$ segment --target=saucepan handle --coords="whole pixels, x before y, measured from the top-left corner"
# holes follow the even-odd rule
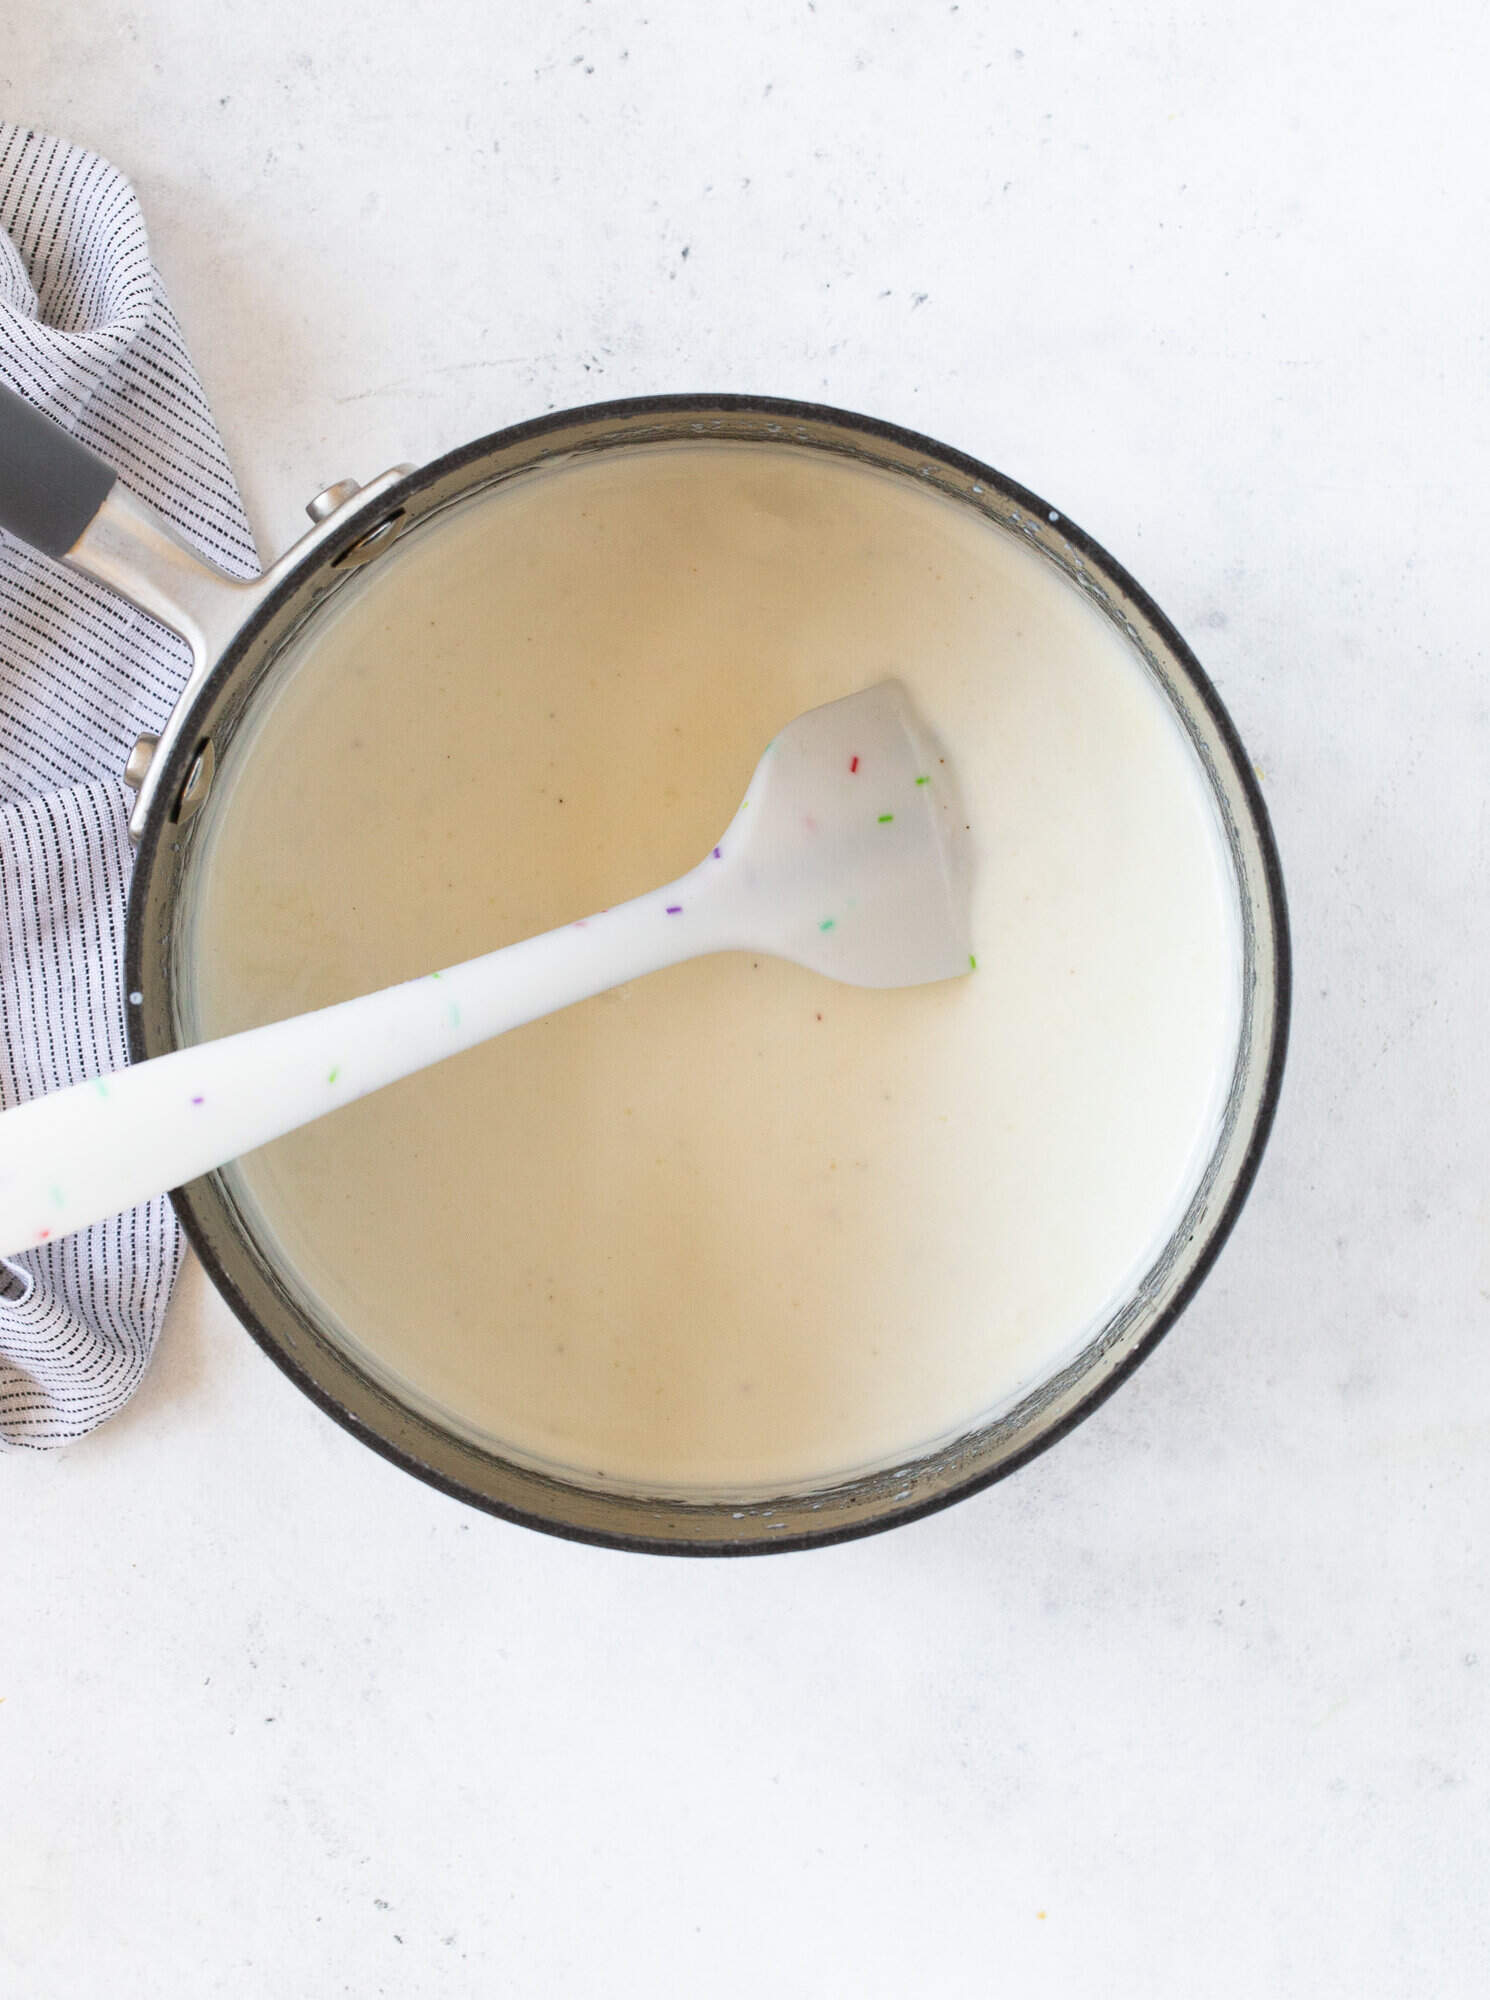
[[[243,618],[251,585],[229,577],[202,558],[164,518],[126,489],[113,468],[14,391],[0,384],[0,527],[41,553],[100,581],[185,638],[200,672]]]
[[[0,384],[0,527],[41,553],[108,587],[184,638],[192,654],[192,668],[162,734],[140,737],[125,777],[137,792],[130,820],[130,837],[139,840],[154,804],[168,753],[189,720],[197,692],[210,669],[254,608],[345,528],[350,519],[378,506],[414,467],[401,464],[362,487],[348,480],[320,495],[310,508],[315,526],[259,577],[233,578],[206,561],[169,521],[127,489],[110,466],[16,393]]]
[[[0,527],[48,557],[64,558],[93,521],[118,477],[112,468],[13,390],[0,384]]]
[[[42,554],[94,579],[132,602],[187,641],[193,663],[175,710],[160,735],[139,738],[124,776],[137,791],[129,828],[132,838],[139,839],[159,785],[158,746],[176,733],[203,676],[251,607],[266,579],[232,579],[202,558],[165,518],[129,491],[109,465],[18,394],[0,384],[0,527]]]

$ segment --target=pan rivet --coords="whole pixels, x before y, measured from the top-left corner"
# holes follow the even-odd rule
[[[189,770],[172,817],[179,825],[189,819],[203,803],[211,786],[215,768],[215,756],[211,738],[201,741]]]
[[[346,478],[332,483],[320,492],[307,504],[306,511],[312,521],[318,524],[353,498],[361,489],[360,483],[354,479]]]
[[[137,739],[131,751],[125,767],[124,777],[127,788],[137,793],[143,784],[159,743],[159,735],[151,733],[143,733]]]

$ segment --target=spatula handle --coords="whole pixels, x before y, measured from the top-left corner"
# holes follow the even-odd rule
[[[724,946],[706,922],[705,898],[692,876],[628,904],[450,968],[367,996],[178,1051],[35,1099],[0,1115],[0,1255],[30,1249],[179,1185],[372,1091],[506,1031],[652,971]],[[691,922],[677,921],[686,900]]]

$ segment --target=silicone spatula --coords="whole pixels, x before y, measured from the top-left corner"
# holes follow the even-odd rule
[[[888,988],[951,979],[971,970],[969,837],[950,764],[897,681],[886,681],[799,716],[766,749],[735,818],[702,863],[666,887],[495,952],[366,996],[164,1055],[30,1101],[0,1115],[0,1254],[31,1248],[183,1183],[363,1095],[520,1025],[686,959],[718,952],[774,954],[851,985]]]

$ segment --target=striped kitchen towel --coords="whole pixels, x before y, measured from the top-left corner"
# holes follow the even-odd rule
[[[160,727],[190,666],[183,643],[97,584],[59,568],[0,534],[0,1106],[119,1066],[126,1058],[122,985],[123,912],[130,865],[122,768],[136,735]],[[139,202],[124,176],[94,154],[15,125],[0,123],[0,377],[115,466],[125,486],[147,500],[225,571],[250,576],[260,567],[226,457],[150,256]],[[157,1337],[180,1256],[179,1229],[163,1198],[0,1265],[0,1446],[48,1448],[76,1438],[119,1409],[140,1382]]]

